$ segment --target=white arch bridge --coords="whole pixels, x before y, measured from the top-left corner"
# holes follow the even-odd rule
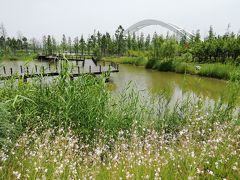
[[[151,19],[147,19],[136,23],[131,26],[124,31],[124,35],[127,35],[129,33],[131,34],[136,32],[145,27],[153,25],[159,25],[175,33],[177,37],[184,37],[184,35],[187,39],[191,39],[190,38],[195,35],[189,32],[184,30],[184,29],[177,26],[173,24],[162,22],[164,21],[155,20]]]

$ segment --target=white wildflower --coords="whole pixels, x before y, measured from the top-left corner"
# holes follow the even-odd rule
[[[20,179],[21,175],[22,174],[17,171],[13,171],[13,175],[16,176],[16,179]]]

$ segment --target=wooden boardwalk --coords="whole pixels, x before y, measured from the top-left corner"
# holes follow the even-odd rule
[[[0,70],[0,80],[17,79],[23,79],[26,83],[28,78],[43,77],[52,77],[60,75],[63,69],[63,67],[60,63],[49,64],[46,67],[46,63],[43,65],[39,65],[41,66],[35,65],[30,67],[28,66],[22,66],[13,68],[11,67],[6,68],[5,66],[2,66]],[[84,74],[88,74],[97,75],[105,73],[112,73],[119,72],[119,68],[118,64],[110,62],[111,63],[106,64],[104,63],[100,65],[97,65],[97,63],[90,59],[88,60],[84,60],[81,64],[76,60],[74,64],[73,61],[70,65],[69,63],[68,71],[70,78],[78,77],[79,76]]]
[[[58,55],[48,55],[50,56],[44,55],[38,55],[38,60],[45,61],[59,61],[64,60],[64,58],[62,54]],[[92,57],[92,60],[95,61],[92,55],[81,55],[77,54],[75,55],[67,54],[65,58],[69,61],[83,61],[87,59],[87,57]]]

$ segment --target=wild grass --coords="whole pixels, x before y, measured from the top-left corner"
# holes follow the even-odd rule
[[[150,101],[138,97],[142,95],[128,87],[118,96],[112,96],[105,86],[105,77],[82,76],[74,80],[69,79],[68,68],[66,65],[64,71],[56,80],[49,84],[44,84],[40,78],[31,83],[8,81],[0,90],[0,113],[1,120],[0,127],[1,131],[0,170],[0,179],[123,179],[225,179],[237,179],[240,175],[240,151],[239,147],[240,137],[240,120],[236,113],[236,103],[239,96],[239,85],[229,86],[233,91],[229,103],[225,104],[220,100],[214,104],[208,105],[200,98],[193,100],[189,97],[172,105],[169,98],[162,94]]]
[[[112,61],[117,63],[126,64],[130,64],[138,66],[142,66],[146,65],[147,61],[147,58],[145,57],[130,57],[124,56],[122,57],[105,57],[101,60],[106,61]]]
[[[12,53],[10,53],[6,55],[0,56],[0,60],[4,60],[15,61],[21,60],[22,61],[30,61],[37,58],[37,54],[35,53],[30,53],[28,54],[24,52],[18,52],[14,54]]]
[[[205,64],[201,65],[201,68],[198,73],[199,75],[211,77],[216,78],[229,80],[231,77],[231,72],[234,72],[237,68],[235,66],[226,64],[220,64],[214,63],[216,64]]]
[[[191,115],[186,123],[176,135],[169,134],[164,131],[158,132],[150,128],[144,128],[134,123],[129,131],[119,131],[116,138],[109,138],[104,133],[100,133],[96,137],[91,145],[87,144],[78,137],[69,129],[50,129],[45,131],[39,135],[38,129],[34,129],[25,133],[18,139],[13,148],[8,151],[1,151],[0,155],[1,159],[0,177],[4,179],[34,179],[38,178],[49,179],[116,179],[199,179],[237,179],[239,176],[239,165],[240,159],[239,155],[240,129],[239,125],[236,125],[235,120],[222,123],[216,122],[209,126],[209,118],[207,114],[202,115],[197,111]],[[138,131],[140,127],[143,132],[142,136]]]
[[[232,80],[234,81],[239,80],[238,74],[240,73],[240,68],[237,66],[230,64],[221,64],[217,63],[211,64],[197,64],[181,61],[174,59],[170,59],[160,60],[150,59],[146,65],[146,68],[159,70],[160,71],[169,71],[179,73],[189,74],[202,76],[215,78],[227,80]]]

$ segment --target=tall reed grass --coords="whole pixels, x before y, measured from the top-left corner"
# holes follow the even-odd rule
[[[219,78],[217,79],[231,80],[235,81],[240,79],[238,75],[240,72],[240,68],[237,66],[229,64],[220,64],[216,63],[212,64],[199,64],[189,63],[173,59],[164,60],[160,60],[150,59],[146,65],[146,68],[159,70],[160,71],[169,71],[174,72],[187,74],[198,75],[208,77]]]
[[[37,79],[31,83],[24,83],[20,80],[16,85],[14,80],[6,82],[4,87],[0,88],[0,130],[1,141],[0,160],[0,179],[117,179],[196,179],[232,179],[240,177],[240,165],[239,149],[240,135],[240,119],[236,112],[236,103],[239,96],[239,86],[234,84],[230,87],[233,91],[229,103],[225,104],[220,100],[208,106],[201,97],[193,100],[189,97],[172,105],[169,98],[162,93],[151,101],[140,99],[141,94],[128,87],[119,96],[112,96],[105,86],[105,77],[82,76],[74,80],[69,77],[67,65],[64,70],[58,78],[49,84],[43,84],[41,78]]]

